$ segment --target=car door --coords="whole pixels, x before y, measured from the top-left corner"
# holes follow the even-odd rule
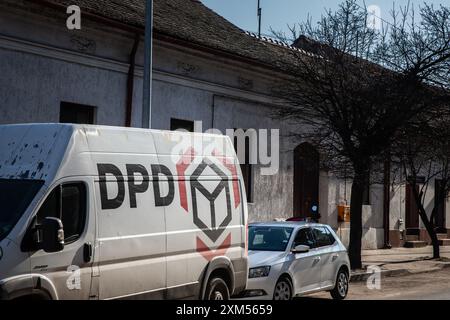
[[[298,230],[293,241],[292,248],[298,245],[306,245],[310,247],[309,251],[305,253],[292,253],[293,261],[290,268],[294,278],[294,287],[295,294],[299,294],[317,290],[320,289],[321,280],[320,259],[321,261],[320,252],[316,247],[314,237],[310,228],[306,227]]]
[[[92,201],[88,181],[73,182],[69,181],[60,181],[45,198],[38,210],[28,233],[38,232],[35,225],[40,225],[45,218],[50,217],[61,219],[63,225],[65,246],[61,252],[48,253],[38,248],[36,242],[30,241],[25,244],[30,255],[31,273],[40,275],[48,279],[56,291],[58,299],[69,300],[73,299],[80,300],[89,299],[91,290],[93,246],[95,235],[95,213],[90,210],[89,205]]]
[[[321,274],[321,288],[333,287],[334,285],[337,268],[336,264],[338,259],[338,254],[335,249],[335,245],[337,244],[336,240],[329,230],[326,226],[318,226],[312,228],[317,248],[320,254]]]

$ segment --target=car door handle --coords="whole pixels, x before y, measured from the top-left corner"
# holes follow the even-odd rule
[[[315,257],[313,261],[316,263],[320,261],[321,259],[321,257]]]
[[[340,256],[338,254],[334,254],[333,256],[332,254],[332,262],[333,262]]]
[[[93,252],[93,248],[91,243],[89,242],[84,244],[83,253],[83,258],[85,263],[87,263],[91,262]]]

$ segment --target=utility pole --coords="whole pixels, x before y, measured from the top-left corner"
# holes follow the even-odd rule
[[[258,23],[258,37],[261,37],[261,22],[262,10],[260,4],[260,0],[258,0],[258,7],[257,11]]]
[[[153,32],[153,0],[146,0],[145,33],[145,46],[144,69],[143,98],[142,119],[142,128],[151,128],[152,102],[152,70]]]

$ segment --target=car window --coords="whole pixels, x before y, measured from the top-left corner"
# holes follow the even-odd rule
[[[258,251],[285,251],[287,246],[294,228],[282,227],[256,226],[249,226],[249,244],[248,249]]]
[[[313,228],[313,232],[316,242],[316,246],[318,247],[322,247],[332,245],[336,241],[334,237],[326,227],[315,227]]]
[[[309,248],[314,248],[315,246],[315,242],[310,228],[301,228],[297,233],[293,243],[293,247],[295,247],[299,245],[305,245],[311,247]]]
[[[66,243],[70,243],[76,241],[81,235],[84,229],[86,217],[86,189],[84,183],[75,183],[71,184],[67,184],[56,187],[47,198],[37,214],[37,224],[41,224],[46,217],[53,217],[61,219],[63,225],[65,240]]]

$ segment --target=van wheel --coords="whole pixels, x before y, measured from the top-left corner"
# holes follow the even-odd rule
[[[293,292],[292,285],[288,278],[284,277],[279,280],[278,281],[275,287],[274,293],[273,296],[273,300],[291,300],[293,295],[292,292]]]
[[[349,285],[349,281],[347,273],[342,269],[338,271],[338,273],[335,286],[333,290],[330,291],[332,298],[338,300],[342,300],[346,298],[348,291]]]
[[[210,280],[207,286],[206,295],[205,294],[206,300],[229,300],[230,296],[228,287],[226,283],[223,279],[216,277]]]

